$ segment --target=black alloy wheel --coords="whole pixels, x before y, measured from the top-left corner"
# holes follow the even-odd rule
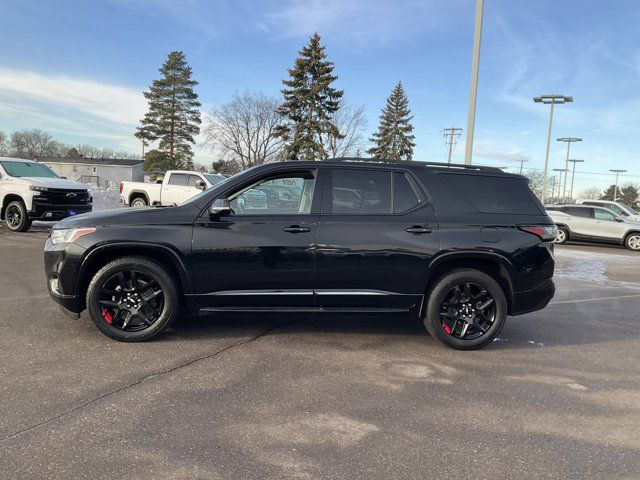
[[[145,257],[121,257],[111,262],[98,271],[89,284],[87,291],[87,305],[93,322],[106,335],[119,341],[141,341],[149,339],[166,329],[177,316],[179,311],[178,289],[176,281],[163,265]]]
[[[435,339],[452,348],[468,350],[481,348],[492,342],[505,324],[507,313],[507,303],[505,294],[502,288],[494,278],[484,272],[474,269],[459,269],[446,274],[438,280],[428,296],[427,306],[423,319],[426,328]]]
[[[25,232],[30,228],[31,224],[25,205],[20,201],[13,201],[7,205],[4,215],[7,227],[12,231],[17,232]]]
[[[440,315],[442,327],[446,333],[456,338],[472,340],[484,335],[491,327],[495,319],[495,299],[486,289],[476,283],[466,282],[454,286],[445,294],[440,304]]]

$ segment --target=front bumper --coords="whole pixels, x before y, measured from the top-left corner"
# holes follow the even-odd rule
[[[78,205],[54,204],[39,202],[34,198],[32,209],[28,213],[29,218],[32,220],[56,221],[71,216],[84,213],[88,213],[92,211],[92,203]]]
[[[555,285],[552,279],[548,279],[535,288],[531,290],[520,292],[515,292],[513,295],[513,301],[510,314],[514,316],[528,313],[545,308],[554,296],[555,292]]]
[[[75,244],[54,245],[49,238],[45,244],[44,259],[44,264],[47,281],[47,290],[54,301],[68,314],[77,317],[80,312],[85,309],[85,305],[84,298],[76,293],[76,283],[80,269],[83,248]]]

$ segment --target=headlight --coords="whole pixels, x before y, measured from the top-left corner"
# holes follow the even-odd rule
[[[36,191],[44,192],[48,191],[48,188],[46,187],[31,185],[29,185],[29,190]]]
[[[68,229],[53,229],[50,236],[52,243],[55,245],[67,243],[72,243],[79,238],[85,235],[91,234],[95,231],[95,227],[86,227],[88,228]]]

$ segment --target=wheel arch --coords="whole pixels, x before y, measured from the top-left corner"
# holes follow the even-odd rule
[[[439,279],[448,272],[458,269],[465,268],[474,268],[491,276],[501,287],[505,295],[507,302],[508,313],[511,313],[514,300],[514,290],[513,279],[515,272],[514,268],[507,258],[500,254],[491,252],[462,251],[445,253],[434,259],[429,266],[428,270],[427,283],[424,290],[428,299],[433,288]]]
[[[190,277],[185,264],[181,256],[171,249],[165,246],[151,243],[129,242],[118,242],[99,246],[88,252],[81,263],[75,286],[75,292],[84,302],[88,285],[97,271],[112,260],[126,256],[137,256],[144,257],[157,262],[166,268],[173,275],[179,290],[179,296],[182,302],[184,294],[189,294],[193,291]]]
[[[15,201],[19,201],[26,205],[26,204],[23,198],[18,194],[13,193],[9,193],[4,196],[2,203],[0,207],[0,218],[4,220],[4,213],[7,206],[11,203]]]
[[[144,198],[147,203],[147,205],[151,205],[150,200],[148,195],[147,192],[140,190],[132,190],[129,194],[129,206],[136,198],[140,198],[140,197]]]

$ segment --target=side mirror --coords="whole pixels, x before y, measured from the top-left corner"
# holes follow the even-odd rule
[[[206,188],[206,185],[204,181],[202,180],[197,180],[195,184],[196,188],[203,190],[207,189]]]
[[[620,217],[615,217],[615,221],[620,222],[624,222],[624,219]]]
[[[214,200],[213,204],[210,206],[209,211],[210,216],[223,216],[231,214],[231,209],[229,200],[225,198],[226,199],[218,199]]]

